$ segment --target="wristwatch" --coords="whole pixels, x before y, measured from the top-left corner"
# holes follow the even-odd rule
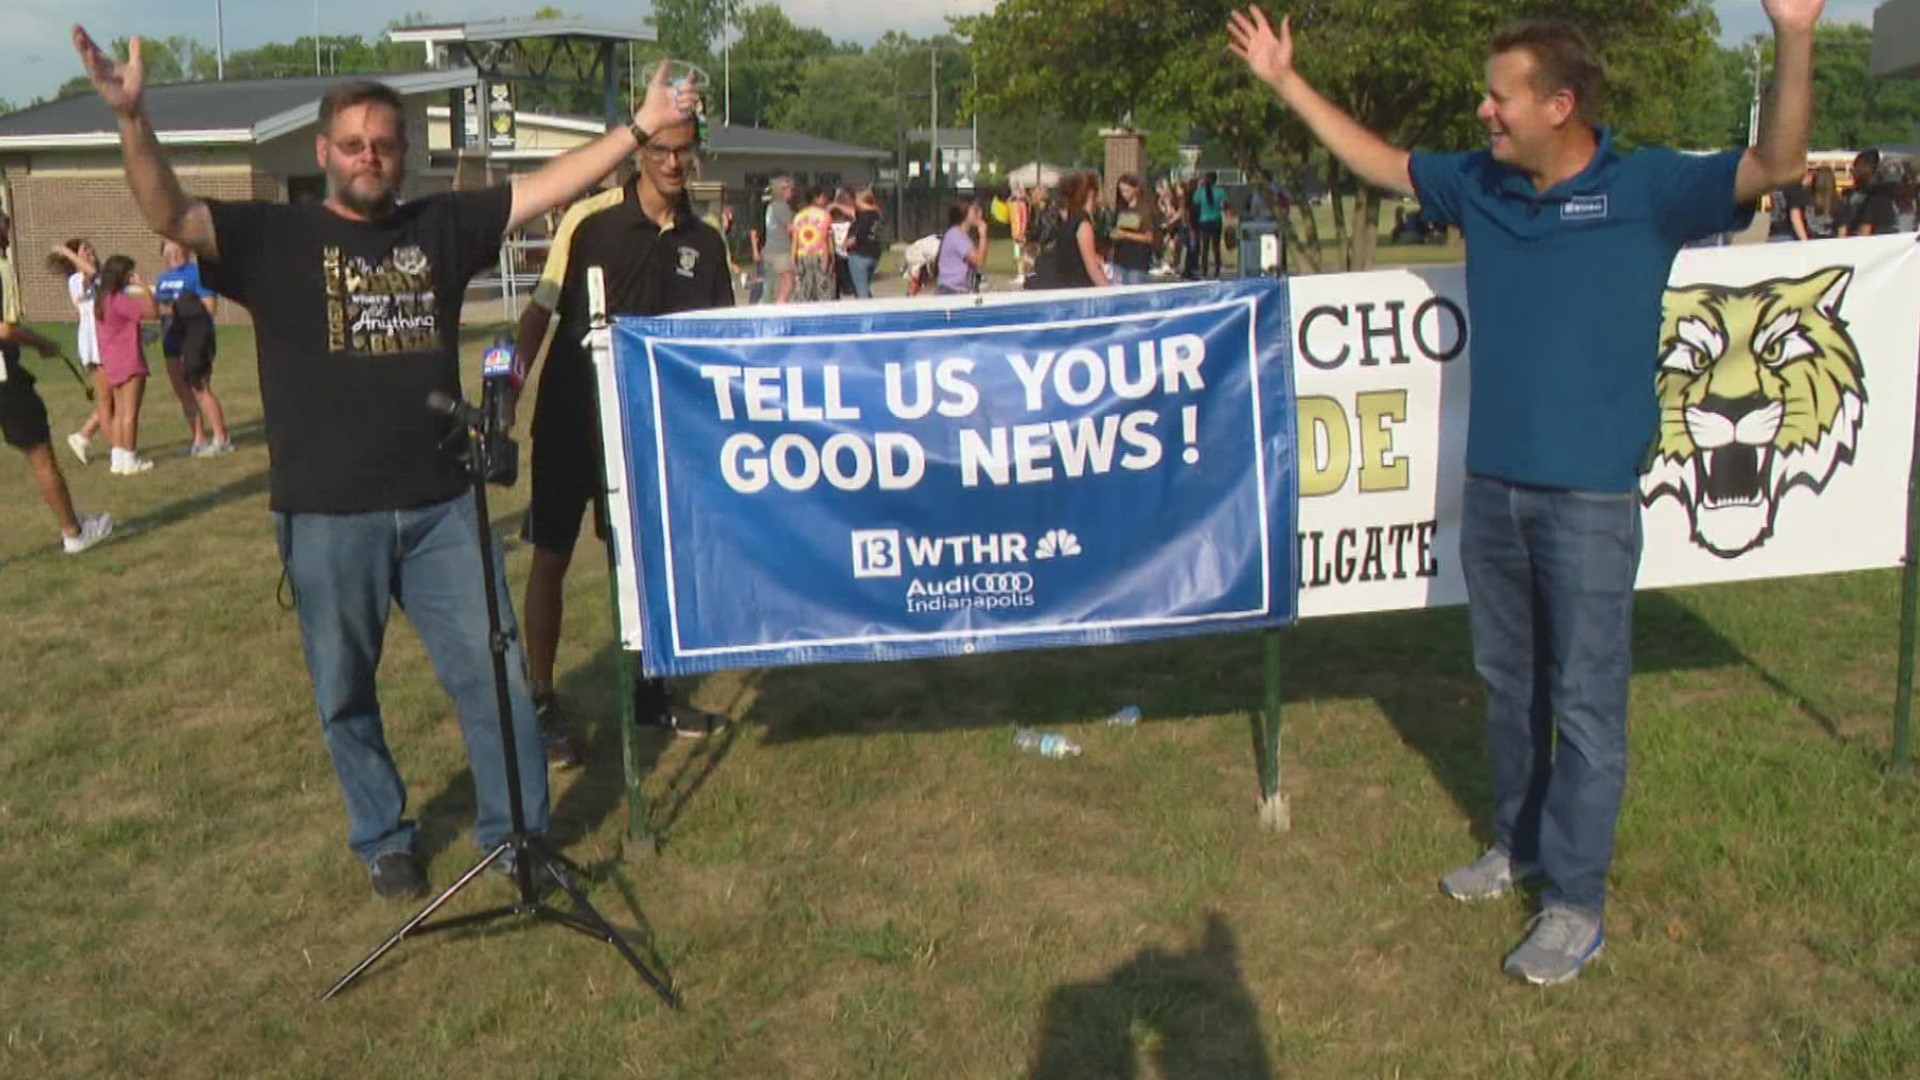
[[[650,143],[651,136],[639,123],[636,117],[628,120],[626,128],[634,137],[638,146],[643,147]]]

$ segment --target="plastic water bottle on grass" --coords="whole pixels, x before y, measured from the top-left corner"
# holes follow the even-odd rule
[[[1057,733],[1043,732],[1028,728],[1017,728],[1014,734],[1015,745],[1023,751],[1051,759],[1081,756],[1083,751],[1079,745],[1065,736]]]
[[[1109,716],[1106,721],[1107,726],[1114,727],[1132,727],[1138,724],[1142,717],[1142,712],[1137,705],[1129,704],[1124,706]]]

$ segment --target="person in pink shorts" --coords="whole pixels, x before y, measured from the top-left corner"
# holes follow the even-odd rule
[[[153,463],[137,453],[139,412],[149,371],[145,358],[141,332],[141,320],[158,320],[158,311],[152,296],[135,269],[134,261],[125,255],[113,255],[102,265],[95,299],[97,331],[102,364],[113,399],[112,420],[109,436],[112,447],[111,472],[116,475],[132,475],[152,470]]]

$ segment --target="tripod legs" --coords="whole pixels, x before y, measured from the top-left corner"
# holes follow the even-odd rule
[[[357,980],[403,940],[425,934],[481,924],[516,915],[528,915],[563,926],[610,944],[670,1009],[680,1005],[669,984],[649,969],[621,934],[589,902],[577,883],[582,871],[565,858],[545,847],[539,840],[515,834],[502,842],[466,870],[456,881],[432,899],[319,996],[322,1001],[329,1000]],[[514,903],[430,922],[445,904],[504,856],[512,859],[518,898]],[[546,903],[533,881],[536,866],[571,899],[573,910],[564,911]]]

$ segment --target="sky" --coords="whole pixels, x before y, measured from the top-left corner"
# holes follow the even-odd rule
[[[103,40],[134,35],[162,37],[179,34],[214,42],[216,7],[222,12],[225,44],[230,51],[313,33],[317,10],[322,34],[356,34],[371,37],[399,12],[419,10],[450,22],[525,15],[546,3],[611,25],[636,24],[651,7],[640,0],[248,0],[0,0],[0,98],[20,106],[38,96],[47,96],[80,69],[68,43],[68,28],[78,20]],[[853,0],[777,0],[794,23],[820,28],[836,39],[868,43],[890,28],[922,36],[944,29],[946,16],[973,14],[991,7],[995,0],[890,0],[883,5]],[[1723,40],[1732,43],[1766,28],[1760,0],[1713,0],[1723,26]],[[1826,17],[1836,21],[1869,22],[1879,0],[1828,0]],[[1283,8],[1285,3],[1269,0],[1269,9]],[[874,17],[875,10],[885,10],[886,22]]]

